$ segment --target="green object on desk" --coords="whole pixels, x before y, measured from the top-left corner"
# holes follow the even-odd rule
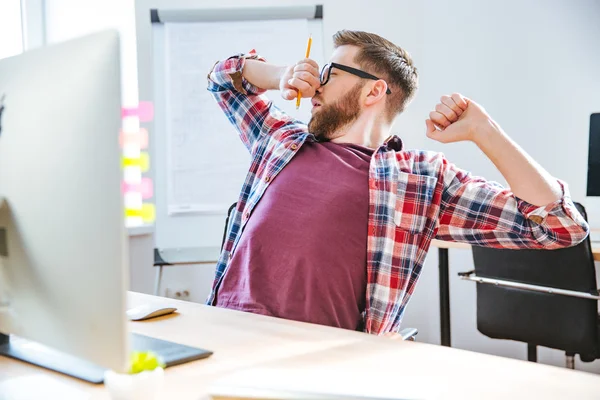
[[[143,352],[135,351],[131,353],[130,362],[131,366],[129,372],[131,374],[135,374],[139,373],[143,371],[151,371],[159,367],[165,368],[165,365],[159,357],[154,353],[150,351]]]

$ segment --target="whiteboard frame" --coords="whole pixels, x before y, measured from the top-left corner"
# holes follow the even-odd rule
[[[233,21],[305,18],[310,20],[323,20],[323,4],[318,4],[278,6],[234,7],[230,6],[216,7],[213,4],[196,0],[135,0],[135,11],[139,100],[155,103],[155,90],[154,86],[155,62],[153,32],[153,23],[178,22]],[[156,181],[156,167],[153,162],[156,158],[157,149],[155,145],[156,140],[154,121],[139,123],[148,130],[150,138],[148,149],[150,156],[150,167],[147,175]],[[155,246],[161,253],[170,254],[171,249],[163,248],[157,239],[159,235],[157,223],[163,210],[159,209],[156,199],[152,199],[156,206],[157,219],[154,224],[154,236]],[[224,222],[225,213],[212,216]],[[321,26],[320,36],[324,35]],[[203,262],[206,260],[196,260],[196,262]],[[155,114],[160,111],[156,107]],[[183,215],[175,218],[185,218]],[[221,235],[215,235],[219,240]]]

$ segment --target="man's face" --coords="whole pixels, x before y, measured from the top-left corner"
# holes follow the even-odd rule
[[[312,116],[308,126],[309,131],[315,135],[319,140],[328,141],[334,139],[337,130],[354,122],[361,113],[361,104],[360,100],[365,82],[360,78],[346,72],[333,68],[328,82],[318,90],[312,100]],[[359,49],[353,46],[341,46],[334,51],[330,61],[356,68],[361,68],[353,60]],[[337,132],[338,136],[344,132]]]

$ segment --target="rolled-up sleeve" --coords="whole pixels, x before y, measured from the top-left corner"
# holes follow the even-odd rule
[[[584,240],[589,232],[589,226],[573,202],[566,183],[557,179],[563,191],[561,199],[544,206],[533,205],[515,196],[510,190],[495,182],[491,182],[479,177],[475,177],[451,164],[446,162],[443,174],[444,184],[436,238],[443,240],[461,242],[482,246],[517,249],[521,248],[554,249],[573,246]]]
[[[284,113],[269,100],[264,89],[258,88],[243,77],[243,70],[247,59],[266,61],[253,51],[246,54],[239,54],[222,61],[216,63],[208,75],[208,85],[207,89],[213,96],[228,119],[238,132],[240,139],[251,153],[261,139],[285,127],[287,130],[291,130],[295,125],[302,126],[303,124]]]

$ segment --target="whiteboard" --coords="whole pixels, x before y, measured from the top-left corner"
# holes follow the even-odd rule
[[[308,35],[314,37],[310,56],[322,66],[324,58],[322,18],[314,18],[317,6],[230,9],[164,10],[151,11],[152,18],[164,20],[150,25],[151,40],[144,43],[151,48],[151,65],[143,65],[143,55],[138,54],[140,100],[154,101],[154,121],[149,129],[151,140],[151,175],[154,181],[156,213],[155,230],[155,247],[162,250],[181,249],[203,246],[220,246],[227,208],[237,199],[250,163],[249,153],[239,139],[238,135],[207,89],[207,74],[216,62],[238,53],[245,53],[254,49],[269,62],[280,65],[290,65],[304,57]],[[310,101],[304,100],[299,111],[295,109],[295,102],[284,101],[276,91],[267,94],[273,103],[294,117],[307,122],[310,116]],[[152,90],[143,87],[143,75],[151,77]],[[144,91],[153,97],[143,98]],[[138,42],[138,53],[143,42]]]

